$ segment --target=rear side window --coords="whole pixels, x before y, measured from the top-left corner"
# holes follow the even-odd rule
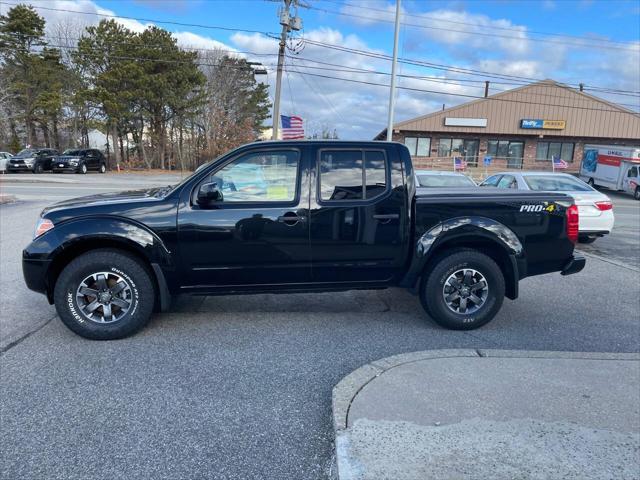
[[[387,166],[386,157],[383,151],[375,150],[324,150],[320,152],[319,169],[319,183],[320,199],[324,201],[340,201],[369,200],[383,194],[387,189]]]
[[[504,175],[500,180],[497,185],[498,188],[502,188],[506,189],[511,188],[517,188],[517,185],[514,177],[509,175]]]
[[[499,181],[501,177],[501,175],[495,175],[486,179],[481,185],[482,186],[493,186],[493,187],[497,186]]]

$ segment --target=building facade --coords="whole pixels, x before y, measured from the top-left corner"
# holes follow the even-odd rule
[[[484,172],[507,169],[552,170],[552,157],[567,163],[567,172],[575,172],[579,170],[585,144],[640,146],[640,115],[626,108],[563,85],[551,80],[545,80],[395,124],[393,130],[393,140],[406,144],[418,168],[452,169],[456,158],[470,170],[478,169]],[[375,138],[386,139],[386,129]]]

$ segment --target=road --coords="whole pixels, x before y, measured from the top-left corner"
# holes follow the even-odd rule
[[[332,455],[331,390],[340,379],[363,364],[398,353],[444,348],[556,350],[567,351],[637,352],[640,327],[638,300],[640,293],[639,270],[619,265],[625,247],[616,245],[617,231],[608,240],[616,257],[589,258],[585,272],[567,277],[554,274],[522,280],[520,299],[506,302],[495,321],[473,332],[451,332],[438,327],[426,318],[416,298],[402,290],[316,294],[181,298],[168,313],[155,315],[150,325],[135,337],[113,342],[90,342],[67,331],[43,297],[27,291],[22,282],[19,261],[20,250],[29,240],[38,213],[46,203],[86,192],[81,188],[125,189],[153,183],[166,184],[172,180],[139,176],[91,175],[81,178],[82,183],[1,183],[0,192],[19,196],[17,203],[0,206],[0,331],[2,340],[13,335],[0,359],[0,478],[76,478],[80,479],[171,478],[328,478]],[[640,243],[640,229],[635,230],[636,246]]]

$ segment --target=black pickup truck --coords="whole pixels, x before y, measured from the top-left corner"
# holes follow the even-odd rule
[[[146,325],[153,311],[167,309],[174,294],[204,295],[332,291],[403,286],[418,294],[428,315],[440,325],[454,329],[473,329],[488,323],[500,309],[504,298],[517,299],[520,278],[552,272],[579,273],[586,261],[573,253],[578,234],[578,212],[571,198],[562,194],[481,189],[417,189],[409,152],[402,144],[381,142],[314,141],[256,142],[236,149],[203,166],[178,185],[147,190],[98,195],[65,201],[45,209],[36,227],[35,238],[23,252],[23,273],[29,288],[45,294],[67,326],[78,334],[91,339],[114,339],[130,335]]]

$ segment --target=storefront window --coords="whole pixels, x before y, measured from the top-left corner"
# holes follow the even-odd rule
[[[536,152],[536,161],[550,161],[555,156],[567,162],[573,162],[574,148],[574,143],[560,142],[538,142]]]
[[[524,141],[496,140],[489,140],[487,147],[487,155],[500,159],[507,159],[507,166],[514,168],[521,168],[524,154]]]
[[[430,155],[431,138],[419,137],[405,137],[405,145],[409,150],[411,155],[414,156],[425,157]]]
[[[464,141],[462,139],[440,138],[438,146],[438,157],[461,156],[464,150],[463,145]]]

